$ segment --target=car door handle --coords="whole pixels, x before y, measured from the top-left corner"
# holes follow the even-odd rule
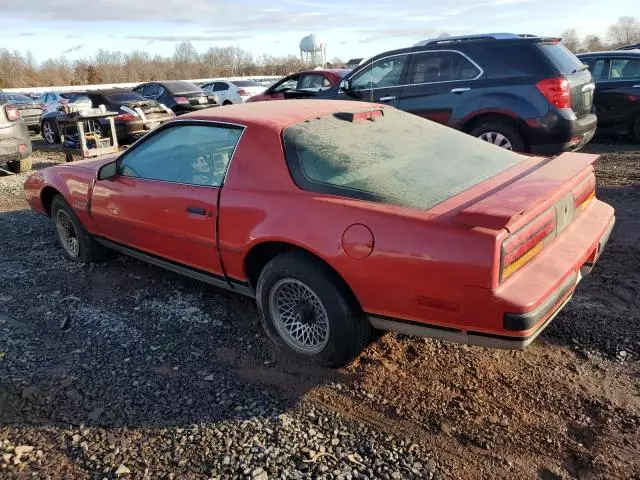
[[[468,87],[464,87],[466,88],[455,88],[451,90],[451,93],[458,94],[464,93],[469,91],[472,89]]]
[[[385,97],[382,97],[378,100],[381,102],[386,102],[394,100],[398,97],[395,96],[389,96]]]
[[[195,215],[206,216],[206,210],[207,209],[199,207],[189,206],[186,209],[187,213],[193,214]]]

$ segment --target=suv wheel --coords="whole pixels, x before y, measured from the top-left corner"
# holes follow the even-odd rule
[[[19,160],[7,161],[7,167],[10,172],[18,174],[27,172],[32,169],[32,157],[27,157],[29,158],[24,158]]]
[[[370,339],[371,329],[370,323],[358,305],[349,296],[329,268],[303,252],[289,252],[276,257],[267,264],[261,273],[257,285],[257,302],[261,312],[262,325],[269,338],[278,346],[296,355],[327,366],[336,367],[343,366],[355,357],[364,347]]]
[[[495,121],[483,123],[472,129],[471,135],[505,149],[520,152],[524,152],[525,148],[524,142],[520,134],[516,128],[503,122]]]

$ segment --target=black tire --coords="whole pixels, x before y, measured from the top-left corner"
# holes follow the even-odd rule
[[[223,103],[223,105],[232,105],[232,102],[228,100],[225,100]]]
[[[106,248],[96,242],[92,236],[84,227],[72,209],[63,198],[62,196],[58,195],[53,198],[51,209],[51,215],[57,240],[60,245],[65,256],[71,260],[82,263],[96,262],[104,259],[108,252]],[[58,220],[69,221],[73,229],[73,233],[77,242],[77,251],[74,255],[65,244],[65,240],[61,237],[61,230],[58,226]]]
[[[32,157],[27,157],[29,158],[25,158],[18,160],[7,161],[7,168],[10,172],[18,174],[27,172],[32,169]]]
[[[640,115],[635,121],[633,127],[633,138],[638,142],[640,142]]]
[[[293,354],[324,366],[333,367],[341,367],[353,359],[367,344],[371,337],[371,326],[368,320],[342,280],[327,266],[304,252],[295,251],[282,254],[272,259],[261,272],[257,285],[257,303],[261,313],[261,323],[268,337],[279,347]],[[312,353],[296,350],[279,330],[277,324],[284,325],[273,317],[272,300],[282,282],[299,282],[312,291],[325,311],[328,324],[328,333],[325,344],[318,347],[322,350]],[[295,313],[298,319],[302,318],[302,313]],[[292,311],[304,302],[292,307]]]
[[[46,144],[52,145],[60,143],[60,136],[56,129],[56,124],[51,120],[44,120],[42,123],[42,136]],[[48,129],[51,129],[51,135],[48,131]]]
[[[484,140],[489,141],[485,136],[490,136],[495,133],[503,136],[511,146],[510,149],[516,152],[525,152],[526,148],[525,143],[521,135],[515,126],[502,121],[488,121],[473,128],[469,133],[473,136]],[[495,136],[492,138],[500,138]],[[491,143],[496,143],[492,141]]]

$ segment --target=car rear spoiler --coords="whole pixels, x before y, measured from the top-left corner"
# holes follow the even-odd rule
[[[507,227],[517,217],[524,213],[529,207],[536,205],[548,198],[570,180],[587,169],[598,159],[599,155],[568,152],[548,161],[530,173],[465,208],[453,216],[453,222],[461,225],[487,228],[497,230]]]

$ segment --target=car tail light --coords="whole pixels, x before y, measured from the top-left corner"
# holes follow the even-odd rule
[[[114,120],[125,121],[132,121],[136,120],[137,117],[131,114],[127,113],[123,114],[120,114],[114,117]]]
[[[536,87],[549,102],[559,108],[571,108],[572,102],[570,84],[564,77],[556,77],[539,81],[536,85]]]
[[[634,102],[640,102],[640,97],[638,96],[633,95],[629,95],[628,98],[629,101]]]
[[[589,175],[591,176],[584,181],[574,189],[573,189],[572,193],[574,200],[574,205],[576,211],[582,210],[587,207],[590,202],[595,198],[596,181],[594,175]]]
[[[512,234],[503,242],[501,256],[501,280],[504,280],[510,276],[530,261],[542,251],[546,240],[552,238],[552,234],[555,232],[556,218],[555,209],[551,209],[524,227]]]
[[[174,101],[177,103],[182,104],[186,104],[190,103],[188,98],[186,97],[174,97]]]
[[[10,105],[6,105],[5,108],[6,116],[9,121],[16,121],[20,119],[20,115],[19,111],[17,107]]]
[[[237,92],[238,95],[243,96],[250,96],[250,95],[247,91],[243,89],[239,89]]]
[[[21,154],[26,152],[27,148],[25,144],[20,144],[18,147],[18,152],[21,153]]]
[[[65,105],[69,103],[70,102],[66,99],[63,99],[63,98],[59,100],[59,102],[61,105]]]
[[[46,108],[45,104],[41,103],[39,103],[38,106],[38,108],[40,108],[44,110]]]

